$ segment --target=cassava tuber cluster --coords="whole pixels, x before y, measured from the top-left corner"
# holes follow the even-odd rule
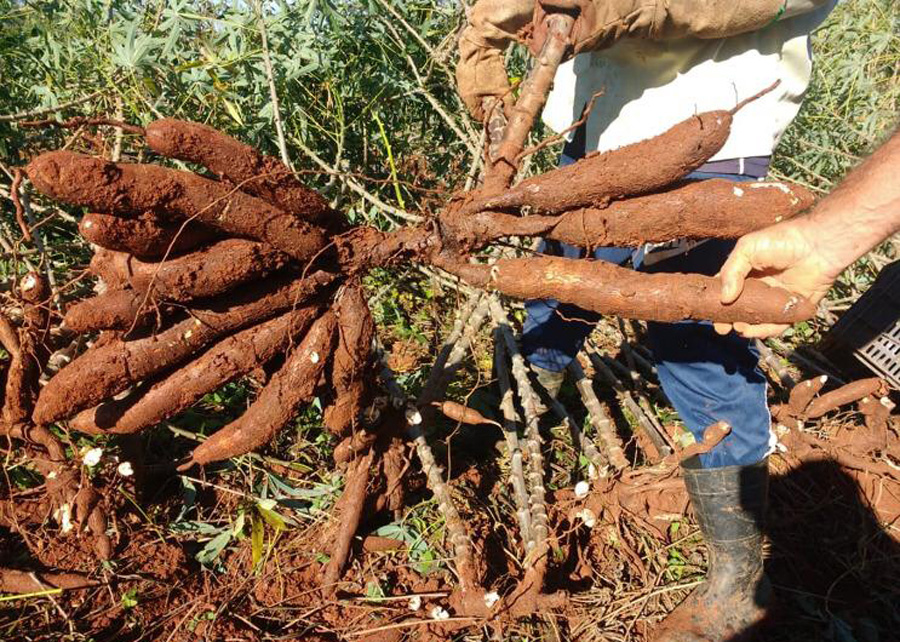
[[[715,154],[727,138],[732,112],[699,114],[658,137],[528,179],[513,188],[490,172],[484,188],[454,199],[424,225],[387,232],[364,226],[353,227],[318,194],[304,186],[283,163],[204,125],[167,119],[149,124],[143,139],[154,153],[204,166],[216,179],[157,165],[114,163],[69,151],[48,152],[35,158],[26,170],[34,186],[46,195],[86,209],[79,230],[97,248],[89,270],[100,280],[97,295],[70,305],[64,321],[68,330],[98,335],[92,346],[51,378],[35,401],[36,385],[20,422],[30,420],[37,429],[65,419],[72,430],[93,434],[138,432],[180,412],[208,393],[271,362],[281,363],[244,414],[199,444],[182,468],[219,461],[262,447],[315,396],[325,400],[324,425],[341,440],[334,454],[339,464],[351,467],[353,501],[338,502],[344,525],[329,538],[336,543],[327,578],[337,580],[367,492],[382,492],[373,505],[395,507],[402,414],[374,403],[371,348],[376,331],[359,278],[372,268],[416,261],[444,268],[477,286],[521,298],[552,297],[598,311],[641,319],[674,320],[689,318],[791,322],[813,315],[809,303],[751,279],[736,304],[722,306],[716,280],[696,275],[643,275],[597,262],[545,257],[501,259],[491,264],[470,261],[478,250],[505,236],[542,236],[584,245],[633,245],[676,238],[734,237],[803,211],[813,200],[803,188],[777,183],[682,182],[683,177]],[[435,404],[449,417],[468,423],[485,421],[470,409],[446,402]],[[521,150],[507,144],[504,163]],[[529,119],[521,115],[510,123],[530,127]],[[20,394],[6,387],[8,400]]]

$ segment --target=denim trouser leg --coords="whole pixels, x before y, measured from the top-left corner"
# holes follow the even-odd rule
[[[522,343],[523,354],[532,365],[556,372],[562,371],[575,357],[601,317],[598,313],[584,310],[571,304],[561,303],[554,299],[541,299],[525,301],[526,318],[523,330]],[[585,252],[573,246],[556,241],[543,241],[537,250],[542,253],[570,258],[580,258]],[[621,265],[630,258],[632,251],[626,248],[598,248],[594,253],[596,258]]]
[[[758,354],[752,342],[733,333],[723,336],[716,333],[711,323],[687,321],[675,323],[648,323],[648,332],[662,387],[686,426],[699,442],[705,428],[718,421],[727,421],[732,427],[732,432],[712,451],[699,457],[704,468],[754,464],[764,458],[768,449],[771,422],[767,404],[767,385],[765,377],[758,365]],[[735,243],[731,241],[708,241],[693,250],[645,268],[647,272],[688,272],[715,275]]]

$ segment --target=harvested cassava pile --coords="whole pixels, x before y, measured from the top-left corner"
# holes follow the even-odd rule
[[[145,138],[155,152],[207,166],[221,181],[153,165],[116,164],[67,151],[40,155],[27,167],[30,180],[45,194],[93,210],[82,219],[81,233],[98,246],[90,267],[106,291],[70,306],[64,321],[69,331],[107,333],[49,380],[38,398],[19,404],[38,426],[70,418],[69,429],[92,434],[132,434],[173,416],[230,381],[287,356],[243,415],[204,440],[183,467],[223,460],[263,446],[315,395],[326,400],[324,426],[344,440],[335,451],[335,461],[347,465],[360,456],[372,456],[373,480],[357,467],[354,479],[378,485],[383,477],[395,486],[405,466],[381,464],[382,454],[391,450],[379,436],[391,414],[381,411],[373,383],[374,324],[357,277],[374,267],[415,260],[444,267],[476,285],[523,298],[554,297],[589,309],[654,320],[704,319],[788,322],[812,315],[808,303],[750,279],[736,304],[721,306],[717,280],[696,275],[642,275],[598,262],[547,258],[502,259],[492,265],[470,264],[465,252],[507,235],[544,236],[585,244],[637,244],[680,236],[735,236],[799,212],[812,202],[808,193],[796,186],[757,183],[739,186],[721,180],[671,186],[716,151],[727,135],[730,112],[717,112],[692,118],[659,137],[537,177],[486,201],[448,208],[435,225],[385,232],[363,227],[341,232],[329,244],[327,234],[346,229],[346,223],[279,162],[203,125],[170,120],[150,124]],[[28,377],[8,377],[9,399],[36,394],[35,382],[40,363],[25,360]],[[436,404],[442,413],[461,424],[495,423],[469,408],[446,400]],[[562,215],[518,217],[501,211],[525,206]],[[633,161],[658,148],[666,153],[658,168]],[[348,532],[343,532],[336,563],[327,570],[331,580],[343,566]],[[472,559],[464,534],[454,536],[462,558]],[[81,510],[101,529],[98,503]],[[466,561],[467,586],[477,585],[475,566]],[[47,317],[31,316],[29,324],[46,328]],[[354,503],[348,515],[355,524],[362,516]],[[11,355],[27,354],[8,339]],[[462,603],[478,604],[477,594],[469,594]],[[544,577],[539,564],[528,578]],[[425,394],[421,411],[427,415],[429,396]],[[351,504],[361,492],[355,485]]]

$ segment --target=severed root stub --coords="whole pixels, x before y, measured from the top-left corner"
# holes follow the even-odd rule
[[[828,380],[828,376],[820,376],[797,384],[790,392],[788,404],[775,406],[772,410],[773,415],[779,422],[798,428],[803,421],[819,418],[830,412],[858,401],[860,410],[865,417],[868,427],[882,430],[894,405],[886,396],[889,390],[887,382],[877,376],[852,382],[816,397]]]
[[[487,418],[477,411],[473,409],[453,401],[447,401],[439,402],[435,401],[430,404],[435,407],[443,414],[450,419],[460,423],[469,425],[490,424],[502,428],[501,424],[493,420]]]

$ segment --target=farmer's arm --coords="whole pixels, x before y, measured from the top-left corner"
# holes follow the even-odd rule
[[[504,49],[522,36],[533,52],[540,52],[547,30],[542,19],[546,12],[561,11],[577,15],[570,39],[574,52],[602,49],[610,46],[623,37],[647,38],[656,40],[692,37],[709,39],[726,37],[763,28],[776,21],[813,10],[829,0],[541,0],[535,13],[535,0],[478,0],[467,15],[468,22],[459,39],[459,59],[456,72],[458,88],[467,107],[475,118],[484,120],[484,99],[501,99],[506,106],[511,106],[512,97],[504,62]],[[521,31],[534,18],[536,24],[527,36]]]
[[[747,235],[740,239],[721,271],[723,303],[731,303],[740,295],[746,276],[760,276],[771,283],[818,302],[826,293],[842,270],[900,229],[900,181],[896,178],[900,170],[900,132],[897,132],[877,151],[849,174],[839,187],[817,205],[810,214]],[[770,324],[754,325],[735,323],[733,329],[745,337],[766,337],[781,334],[788,326]],[[717,324],[716,329],[725,334],[733,328],[730,324]]]

